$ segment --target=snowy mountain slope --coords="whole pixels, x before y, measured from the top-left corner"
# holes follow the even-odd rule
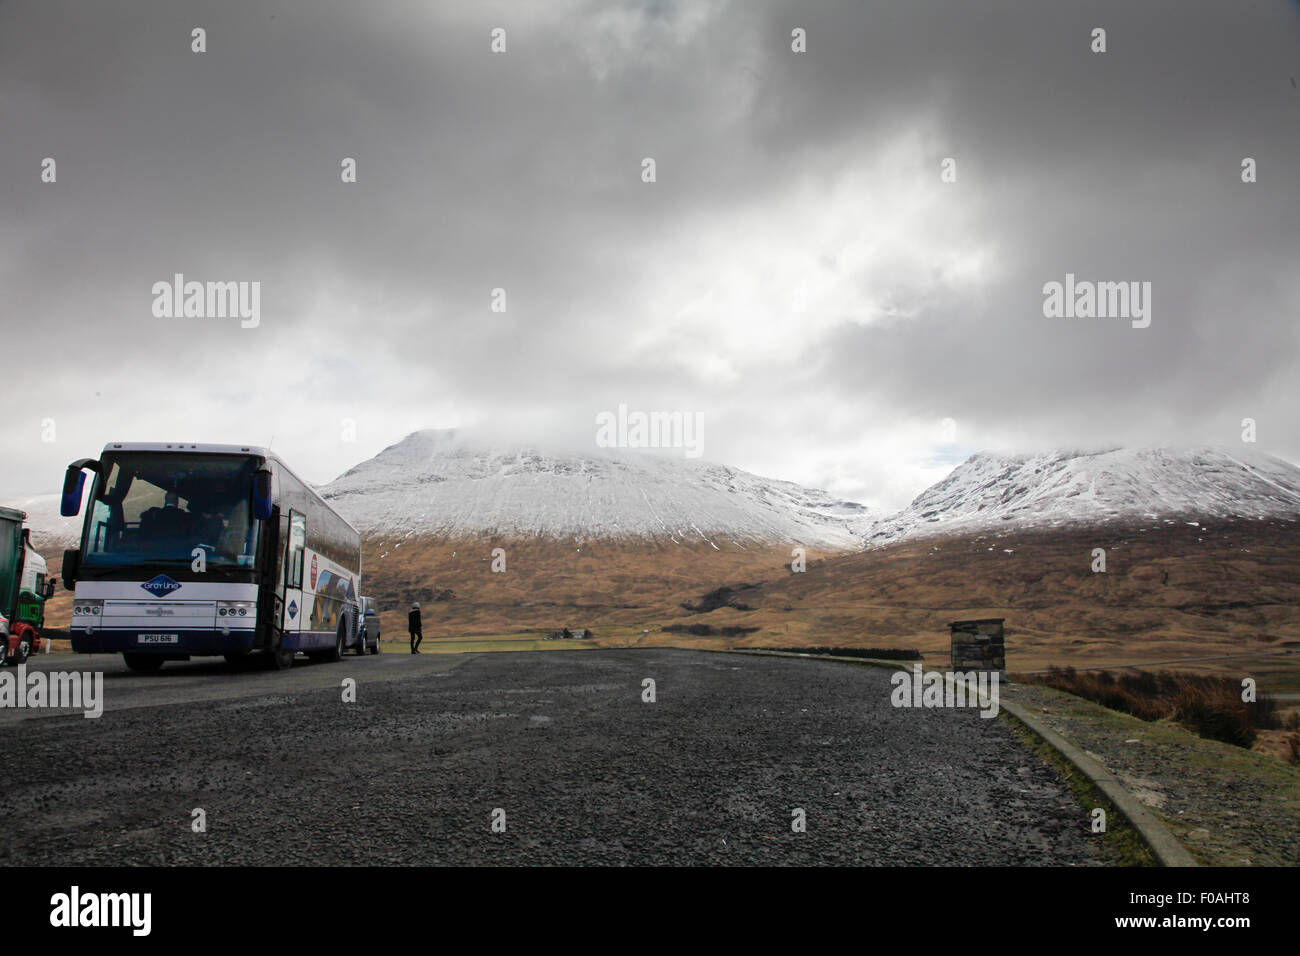
[[[420,431],[318,489],[365,534],[479,536],[486,534],[576,538],[638,537],[681,542],[765,542],[850,550],[918,537],[993,528],[1045,528],[1101,523],[1121,518],[1183,518],[1300,516],[1300,468],[1260,453],[1242,450],[1152,448],[1014,455],[977,453],[897,513],[877,518],[859,504],[838,500],[820,491],[686,458],[636,454],[546,455],[534,450],[494,447],[456,431]],[[77,544],[81,518],[60,518],[57,493],[2,502],[27,511],[35,545],[49,557]]]
[[[1300,514],[1300,468],[1260,453],[1209,448],[1180,449],[1148,448],[1090,452],[1058,451],[1038,455],[1006,456],[979,452],[957,467],[949,476],[920,494],[906,509],[876,521],[852,522],[869,546],[920,536],[950,533],[995,526],[1046,527],[1103,522],[1122,517],[1256,517]]]
[[[60,515],[61,495],[56,493],[26,497],[11,498],[0,502],[4,506],[18,509],[27,513],[26,525],[31,528],[31,538],[33,546],[48,559],[54,556],[63,549],[78,547],[82,523],[81,516],[66,518]]]
[[[789,482],[766,479],[737,469],[677,457],[633,454],[548,455],[532,449],[493,447],[455,430],[417,431],[318,490],[363,532],[450,536],[489,535],[589,538],[648,537],[679,542],[765,542],[837,548],[860,548],[860,542],[847,526],[848,516],[863,515],[866,508]]]

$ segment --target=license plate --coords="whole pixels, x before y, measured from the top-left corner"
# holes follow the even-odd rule
[[[178,644],[178,634],[156,633],[142,633],[138,635],[137,640],[139,644]]]

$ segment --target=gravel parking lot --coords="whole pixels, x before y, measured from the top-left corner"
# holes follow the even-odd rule
[[[649,649],[439,656],[392,654],[297,667],[287,672],[238,672],[213,663],[171,663],[156,675],[129,675],[116,658],[93,659],[105,674],[106,711],[100,719],[5,711],[4,802],[8,808],[30,808],[0,834],[0,856],[6,864],[726,864],[1102,864],[1083,810],[1054,775],[1024,750],[1001,720],[982,719],[976,710],[904,709],[889,706],[889,670],[823,661]],[[88,667],[90,660],[40,658],[37,667]],[[345,704],[340,684],[355,678],[357,702]],[[656,702],[643,702],[643,679],[655,680]],[[806,832],[791,831],[796,808],[806,813]],[[202,809],[207,832],[193,833],[194,810]]]

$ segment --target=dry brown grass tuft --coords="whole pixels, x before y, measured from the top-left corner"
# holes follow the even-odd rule
[[[1113,673],[1106,671],[1079,672],[1072,667],[1051,667],[1046,674],[1024,678],[1031,683],[1038,683],[1097,702],[1106,707],[1150,721],[1170,719],[1201,736],[1248,748],[1254,743],[1259,730],[1278,726],[1274,702],[1266,698],[1251,702],[1242,701],[1242,684],[1233,678],[1168,672]]]

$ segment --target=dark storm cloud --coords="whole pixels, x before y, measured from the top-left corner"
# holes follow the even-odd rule
[[[982,19],[977,40],[968,34],[953,43],[922,14],[906,28],[912,39],[890,48],[867,41],[864,59],[879,70],[867,87],[915,90],[915,108],[931,103],[963,175],[953,189],[971,190],[999,244],[1004,272],[978,301],[943,297],[906,325],[845,326],[828,339],[823,353],[831,379],[877,402],[893,402],[965,418],[994,433],[1002,423],[1052,445],[1079,440],[1232,441],[1245,415],[1268,420],[1272,441],[1294,455],[1300,446],[1284,383],[1296,370],[1299,285],[1294,278],[1300,187],[1286,158],[1296,152],[1300,101],[1288,81],[1298,56],[1296,20],[1284,5],[1251,4],[1251,16],[1223,17],[1221,8],[1145,4],[1055,18],[1051,10],[1022,13],[1015,4]],[[1069,272],[1088,279],[1142,279],[1153,283],[1154,322],[1141,332],[1109,319],[1046,320],[1042,315],[1042,285]],[[923,48],[924,35],[939,41],[923,54],[936,78],[928,89],[901,58]],[[1250,186],[1241,183],[1239,163],[1247,155],[1272,171]],[[1082,40],[1094,24],[1108,28],[1109,51],[1095,56]],[[816,138],[816,113],[799,108],[782,112],[810,118],[805,136]],[[844,82],[825,82],[824,89],[844,90]]]
[[[1300,19],[1293,4],[771,3],[594,4],[12,3],[0,4],[0,311],[6,337],[25,362],[7,396],[3,438],[33,451],[0,490],[46,489],[64,461],[116,437],[275,440],[314,477],[326,478],[417,426],[517,426],[563,438],[589,434],[593,412],[624,403],[705,411],[709,457],[895,504],[933,476],[937,420],[957,419],[960,443],[1233,441],[1242,416],[1256,417],[1267,449],[1300,456],[1287,385],[1297,376],[1297,260]],[[192,279],[261,280],[263,325],[154,319],[149,288],[177,271]],[[1114,320],[1044,319],[1041,286],[1065,276],[1153,282],[1153,324],[1141,331]],[[791,315],[786,285],[806,278],[821,285],[807,315]],[[1241,157],[1258,159],[1260,182],[1240,183]],[[956,158],[958,182],[938,184],[939,160]],[[358,159],[357,184],[338,182],[342,157]],[[357,418],[360,442],[338,442],[343,417]],[[38,181],[43,156],[58,160],[58,184]],[[507,28],[508,53],[490,53],[489,30]],[[207,28],[208,53],[189,52],[192,27]],[[642,157],[657,159],[658,182],[639,182]],[[1108,52],[1089,52],[1089,31],[1107,29]],[[509,312],[488,311],[492,288],[508,292]],[[60,425],[53,447],[38,442],[45,417]],[[807,29],[808,53],[790,52],[792,28]]]

